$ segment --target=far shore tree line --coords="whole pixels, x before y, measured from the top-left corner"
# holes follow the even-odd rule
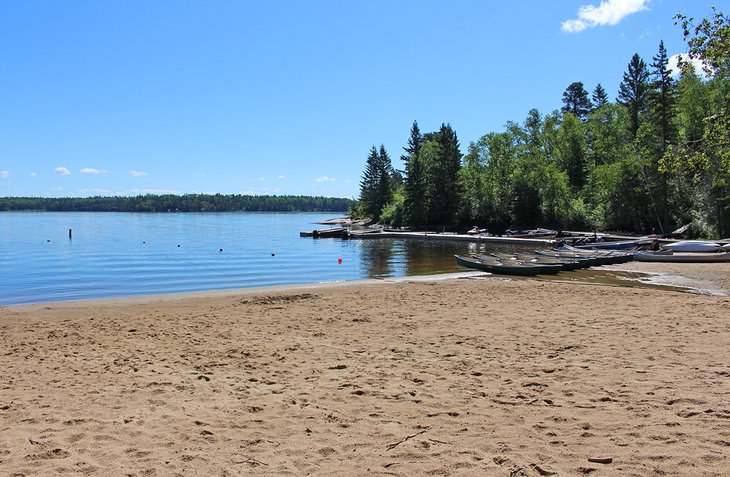
[[[399,170],[394,167],[384,146],[371,148],[360,185],[360,198],[350,211],[354,216],[369,217],[386,224],[419,228],[467,227],[475,224],[497,232],[510,228],[549,227],[564,230],[614,230],[639,233],[667,233],[690,222],[693,235],[700,237],[730,237],[730,20],[714,8],[711,16],[698,22],[679,14],[675,18],[688,44],[689,57],[703,61],[703,71],[697,71],[689,60],[681,61],[679,77],[672,77],[663,40],[649,63],[636,54],[630,60],[619,87],[617,98],[612,103],[600,82],[589,94],[581,81],[570,84],[563,94],[561,110],[544,115],[532,108],[523,122],[507,122],[504,132],[490,132],[469,145],[463,156],[455,130],[447,123],[435,132],[422,133],[414,121]]]
[[[178,195],[172,194],[154,195],[124,196],[107,197],[69,198],[17,197],[0,197],[0,211],[60,211],[73,212],[82,211],[105,212],[229,212],[234,211],[261,212],[346,212],[352,205],[352,199],[287,195],[236,195],[214,194],[192,194]]]

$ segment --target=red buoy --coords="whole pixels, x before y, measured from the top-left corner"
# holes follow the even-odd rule
[[[338,264],[342,264],[343,261],[342,258],[338,258]]]

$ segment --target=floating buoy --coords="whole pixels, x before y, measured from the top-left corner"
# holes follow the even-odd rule
[[[180,244],[178,244],[177,247],[180,247]]]
[[[146,241],[143,241],[143,244],[146,244]]]
[[[49,243],[52,241],[49,239],[46,241]]]
[[[275,253],[272,252],[271,255],[272,257],[275,256]]]
[[[342,258],[338,258],[338,264],[342,264],[343,261]]]
[[[219,251],[220,252],[222,253],[223,252],[223,248],[220,248]]]

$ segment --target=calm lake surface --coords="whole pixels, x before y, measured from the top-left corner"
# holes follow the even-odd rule
[[[6,305],[228,289],[445,273],[459,270],[452,255],[484,251],[471,244],[460,242],[435,242],[384,239],[354,240],[300,238],[299,232],[322,227],[313,223],[334,217],[337,213],[166,213],[152,214],[118,213],[2,212],[0,218],[0,305]],[[73,229],[73,240],[68,238],[68,229]]]

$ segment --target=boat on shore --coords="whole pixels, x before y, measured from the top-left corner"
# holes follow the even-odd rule
[[[689,252],[698,253],[717,252],[721,249],[721,245],[718,243],[709,241],[691,240],[681,241],[667,244],[662,246],[663,249],[675,252]]]
[[[509,254],[495,252],[490,254],[492,256],[504,261],[505,260],[510,260],[539,265],[559,266],[560,270],[571,271],[581,268],[585,268],[590,265],[585,261],[581,262],[576,259],[570,259],[554,257],[540,256],[536,254],[519,253]],[[484,255],[474,254],[473,258],[481,259]]]
[[[548,229],[540,228],[529,230],[507,230],[503,236],[513,238],[529,238],[552,239],[559,235],[557,231]]]
[[[475,258],[469,258],[456,255],[455,256],[458,265],[491,273],[524,276],[535,276],[539,274],[554,274],[559,272],[562,267],[551,265],[543,265],[531,264],[518,261],[506,260],[500,260],[494,257],[483,256],[479,259]]]
[[[646,238],[640,238],[642,239],[618,241],[608,241],[592,242],[572,246],[575,248],[583,250],[634,250],[643,247],[649,247],[653,245],[656,239]]]
[[[561,248],[545,251],[536,250],[535,253],[539,255],[563,258],[576,259],[588,259],[592,266],[596,266],[623,263],[633,260],[634,256],[634,252],[627,252],[607,250],[584,250],[569,246],[563,245]]]
[[[730,262],[730,252],[680,252],[678,253],[671,250],[665,250],[661,251],[635,252],[635,260],[642,262],[655,262],[678,263],[711,263]]]
[[[300,232],[300,237],[328,238],[346,238],[348,234],[348,229],[344,227],[335,227],[327,229],[315,230],[309,232]]]

